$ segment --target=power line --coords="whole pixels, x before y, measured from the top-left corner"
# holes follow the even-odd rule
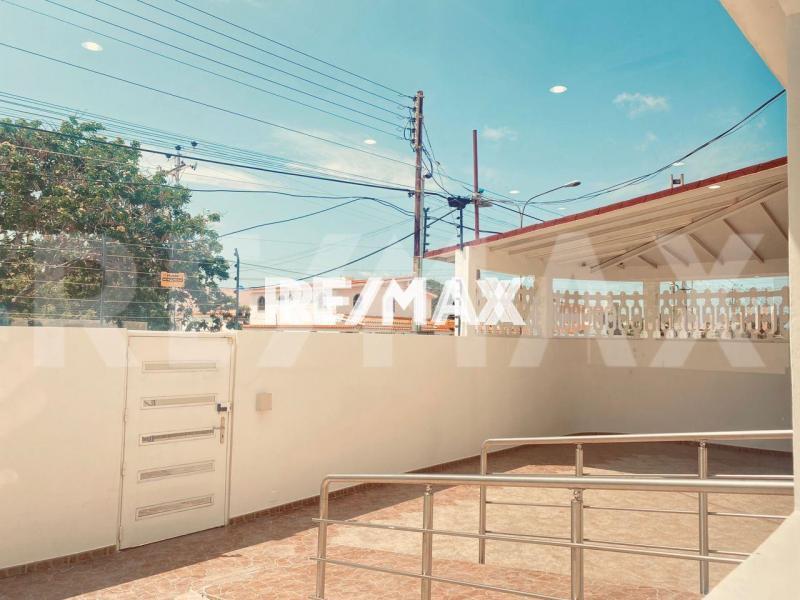
[[[407,193],[413,193],[410,189],[397,186],[380,185],[343,179],[292,172],[233,162],[218,160],[183,154],[182,158],[189,160],[244,169],[316,180],[346,184],[391,191],[399,191]],[[63,133],[15,123],[0,123],[0,127],[11,127],[41,132],[50,135],[80,140],[89,143],[118,147],[140,152],[164,156],[165,152],[138,147],[129,146],[125,144]],[[0,42],[0,46],[6,45]]]
[[[159,11],[218,35],[284,61],[345,85],[395,104],[398,104],[398,101],[366,89],[303,64],[267,50],[203,24],[192,20],[188,18],[152,4],[143,0],[138,0],[140,3]]]
[[[643,175],[582,195],[564,200],[536,202],[532,204],[564,204],[598,196],[623,189],[650,179],[656,175],[665,171],[674,165],[674,163],[684,161],[712,144],[734,133],[779,98],[785,94],[785,88],[765,101],[732,126],[683,155],[664,166]]]
[[[300,281],[304,280],[314,278],[331,272],[348,266],[380,253],[388,249],[413,236],[415,232],[412,231],[411,233],[396,240],[378,249],[342,264],[299,279]],[[454,210],[438,218],[429,224],[437,222],[446,217],[452,214],[456,211]]]
[[[353,203],[357,201],[357,199],[353,199],[342,203],[313,212],[289,218],[254,225],[222,234],[218,236],[220,238],[247,231],[273,225],[286,223],[296,221],[333,210]]]
[[[163,144],[171,149],[176,140],[190,140],[199,142],[199,147],[192,151],[215,157],[248,160],[257,164],[290,166],[298,165],[306,168],[293,170],[326,174],[333,173],[357,177],[361,179],[381,183],[391,183],[384,180],[355,173],[320,166],[293,159],[289,159],[226,145],[193,136],[158,129],[110,117],[12,94],[0,91],[0,102],[14,106],[26,106],[26,102],[46,113],[6,109],[36,117],[69,119],[78,113],[102,121],[103,130],[119,134],[121,129],[125,133],[121,136],[134,134],[143,141],[154,145]],[[217,149],[209,152],[206,148]],[[7,99],[9,98],[20,101],[16,102]]]
[[[401,92],[336,65],[323,59],[319,58],[288,45],[275,40],[257,32],[239,25],[231,21],[222,18],[214,14],[201,9],[182,0],[174,0],[178,3],[219,21],[227,24],[235,28],[248,33],[309,58],[345,73],[394,93],[400,96],[411,99],[413,96]]]
[[[223,79],[243,86],[299,105],[393,137],[400,138],[396,133],[360,121],[266,89],[191,63],[133,43],[114,36],[28,7],[22,6],[10,0],[0,0],[5,3],[16,7],[100,36],[158,57]],[[280,83],[257,75],[250,74],[271,83],[300,93],[344,109],[349,110],[387,124],[397,127],[396,123],[352,108]],[[236,70],[242,70],[226,64],[146,35],[131,31],[135,33],[177,49]],[[69,7],[64,8],[123,29],[128,29]]]
[[[244,113],[180,95],[172,92],[130,80],[97,70],[86,67],[33,51],[2,42],[0,42],[0,46],[15,50],[23,53],[104,77],[150,91],[224,113],[246,119],[340,147],[344,148],[409,167],[413,167],[412,164],[384,155],[372,152],[340,142],[282,125]]]
[[[373,103],[336,89],[292,73],[246,55],[187,33],[136,13],[101,0],[94,0],[98,3],[123,13],[134,17],[190,39],[216,49],[281,73],[319,87],[333,93],[346,97],[350,99],[373,107],[391,114],[397,114],[390,110]],[[55,4],[54,0],[44,0],[50,3]]]

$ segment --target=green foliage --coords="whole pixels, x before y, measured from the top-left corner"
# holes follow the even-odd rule
[[[100,123],[86,123],[71,119],[59,125],[60,136],[11,126],[9,121],[0,121],[0,313],[8,317],[97,319],[101,316],[108,321],[147,321],[150,329],[169,329],[171,322],[188,322],[178,315],[219,311],[220,326],[232,318],[230,299],[219,291],[218,282],[228,277],[228,265],[219,252],[223,249],[210,225],[219,221],[219,214],[192,215],[187,209],[192,195],[186,187],[168,185],[164,171],[148,175],[141,170],[139,144],[122,147],[92,143],[88,140],[105,140]],[[160,288],[161,271],[186,273],[185,289]],[[42,128],[40,121],[15,121],[19,125]]]

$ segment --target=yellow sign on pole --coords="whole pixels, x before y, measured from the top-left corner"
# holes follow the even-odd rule
[[[161,287],[170,288],[185,288],[185,273],[181,272],[174,273],[168,272],[161,272],[160,277],[160,283]]]

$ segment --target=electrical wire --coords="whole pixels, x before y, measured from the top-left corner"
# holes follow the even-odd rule
[[[734,133],[778,99],[786,93],[784,88],[757,107],[736,123],[724,131],[667,164],[653,171],[604,188],[565,200],[536,202],[532,203],[537,205],[564,204],[586,199],[593,198],[629,187],[648,180],[672,167],[674,163],[684,161],[714,143]]]
[[[132,11],[122,8],[101,0],[95,0],[95,2],[154,25],[226,53],[270,69],[334,93],[394,115],[397,114],[390,110],[347,93],[303,77],[256,59],[196,36],[192,35],[160,22],[138,14]],[[58,4],[53,0],[44,0],[52,4]]]
[[[372,152],[340,142],[282,125],[241,112],[191,98],[172,92],[130,80],[63,60],[57,58],[2,42],[0,42],[0,46],[50,61],[104,77],[113,80],[193,104],[262,124],[337,146],[409,167],[413,167],[413,164],[385,155]]]
[[[206,68],[133,43],[104,32],[99,31],[50,14],[17,4],[11,0],[0,0],[5,3],[16,7],[106,38],[158,57],[232,82],[335,117],[382,133],[400,139],[397,134],[327,110],[246,82]],[[396,123],[380,117],[375,116],[342,104],[239,68],[148,35],[136,31],[50,0],[46,0],[58,6],[112,26],[219,65],[244,73],[275,85],[376,120],[393,126],[399,129]]]
[[[251,34],[284,48],[321,63],[357,78],[394,93],[402,97],[413,98],[413,96],[404,93],[336,65],[323,59],[319,58],[288,45],[277,41],[255,31],[242,26],[199,8],[182,0],[174,0],[180,4],[233,27],[237,29]]]
[[[342,264],[307,276],[299,279],[300,281],[318,277],[359,262],[384,251],[413,236],[416,232],[412,232],[378,249]],[[445,215],[436,219],[434,222],[438,221],[452,214],[456,210],[454,209]]]
[[[400,108],[405,108],[395,100],[384,96],[318,70],[260,47],[188,18],[142,0],[137,0],[142,4],[200,28],[268,55],[279,59],[345,85],[395,104],[398,104]]]
[[[240,163],[210,159],[192,155],[181,155],[186,160],[195,161],[250,170],[291,176],[316,180],[353,185],[364,187],[409,193],[413,193],[412,189],[396,186],[387,186],[336,178],[320,176],[262,167]],[[10,127],[41,132],[50,135],[80,140],[89,143],[117,147],[135,151],[164,156],[165,152],[143,148],[135,148],[121,143],[73,135],[15,123],[0,123],[0,127]],[[0,46],[5,45],[0,41]]]
[[[166,131],[106,116],[41,101],[0,91],[0,102],[8,105],[25,107],[30,103],[40,112],[22,111],[13,108],[14,112],[42,118],[51,118],[68,119],[80,113],[84,117],[96,118],[103,124],[103,130],[113,133],[122,133],[121,137],[134,133],[138,139],[155,146],[162,144],[171,148],[177,140],[191,140],[198,143],[199,147],[193,149],[193,152],[219,158],[226,158],[230,160],[248,160],[256,164],[273,166],[278,165],[288,167],[295,166],[292,170],[317,173],[346,175],[374,182],[391,184],[391,182],[355,173],[324,167],[301,161],[257,152],[223,144],[184,134]]]

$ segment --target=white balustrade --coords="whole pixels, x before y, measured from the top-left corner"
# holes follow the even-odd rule
[[[555,316],[553,335],[557,337],[625,337],[681,339],[740,339],[782,341],[788,341],[789,303],[788,288],[773,290],[709,290],[703,291],[689,290],[667,291],[658,294],[658,306],[647,306],[640,292],[626,293],[555,292],[553,297]]]

